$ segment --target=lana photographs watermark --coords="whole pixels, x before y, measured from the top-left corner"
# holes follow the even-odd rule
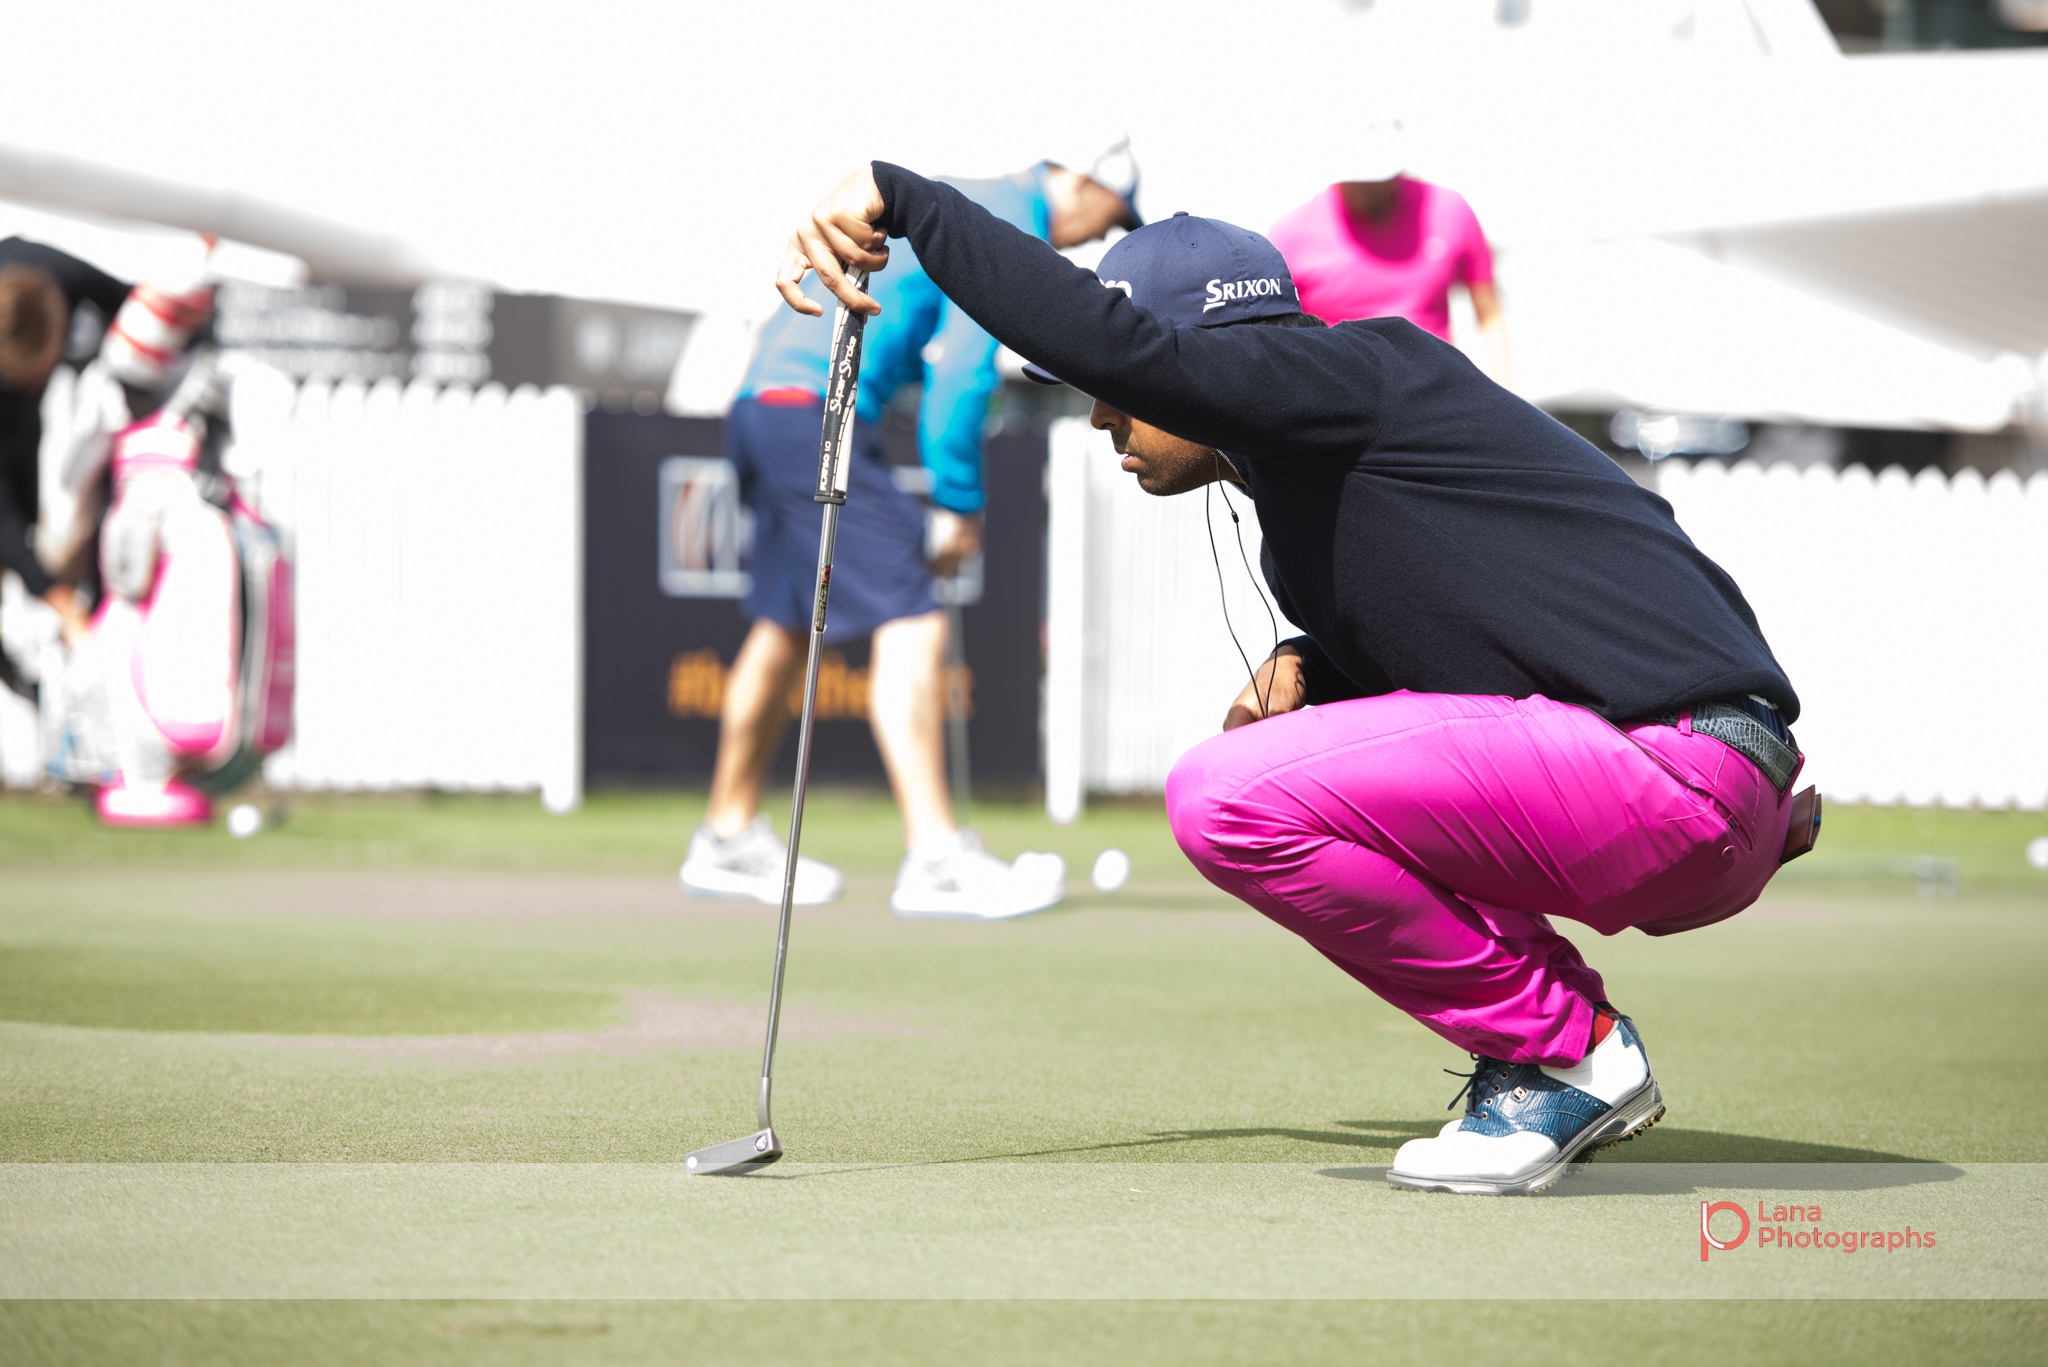
[[[1799,1249],[1848,1253],[1923,1250],[1936,1248],[1936,1233],[1908,1225],[1901,1229],[1880,1230],[1845,1228],[1839,1219],[1834,1228],[1826,1228],[1822,1206],[1815,1204],[1774,1204],[1760,1198],[1756,1203],[1753,1225],[1750,1208],[1734,1201],[1700,1202],[1700,1261],[1707,1262],[1712,1251],[1728,1252],[1741,1247],[1755,1232],[1754,1248],[1772,1247],[1784,1251]],[[1734,1216],[1732,1237],[1717,1237],[1716,1216]],[[1724,1217],[1718,1225],[1723,1236],[1730,1232],[1730,1222]]]

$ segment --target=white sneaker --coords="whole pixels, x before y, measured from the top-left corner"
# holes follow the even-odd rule
[[[776,907],[781,904],[787,844],[773,832],[766,817],[758,814],[752,823],[734,837],[720,841],[707,823],[699,826],[691,838],[687,856],[679,871],[679,882],[685,891],[698,897],[755,901]],[[793,901],[796,906],[820,905],[836,900],[844,891],[844,879],[836,869],[800,854],[798,861]]]
[[[1056,854],[1029,851],[1008,864],[986,852],[975,832],[963,830],[943,841],[932,842],[904,857],[890,904],[897,917],[908,919],[943,918],[994,921],[1028,916],[1055,906],[1064,898],[1064,861]]]
[[[1437,1137],[1410,1140],[1401,1146],[1386,1179],[1395,1186],[1470,1194],[1530,1194],[1548,1187],[1597,1150],[1634,1137],[1656,1123],[1666,1111],[1633,1021],[1622,1015],[1602,1043],[1571,1069],[1515,1063],[1478,1055],[1464,1095],[1466,1114],[1444,1126]]]

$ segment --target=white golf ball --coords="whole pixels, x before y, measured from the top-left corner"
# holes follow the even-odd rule
[[[249,838],[260,832],[264,824],[264,818],[260,809],[252,804],[237,804],[227,813],[226,826],[230,836],[239,839]]]
[[[2030,841],[2026,848],[2026,858],[2030,865],[2038,870],[2048,871],[2048,836],[2042,836]]]
[[[1116,892],[1125,886],[1130,876],[1131,864],[1129,856],[1120,849],[1108,848],[1099,854],[1092,867],[1091,882],[1097,890],[1106,893]]]

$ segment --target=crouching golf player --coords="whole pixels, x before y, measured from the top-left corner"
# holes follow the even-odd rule
[[[1172,496],[1223,478],[1248,491],[1264,528],[1263,573],[1283,612],[1307,633],[1280,646],[1230,708],[1223,733],[1186,754],[1167,782],[1168,813],[1181,846],[1207,878],[1302,937],[1352,977],[1474,1056],[1461,1118],[1401,1148],[1389,1179],[1409,1187],[1493,1193],[1539,1190],[1593,1150],[1640,1132],[1665,1112],[1640,1036],[1552,917],[1569,918],[1610,936],[1632,926],[1658,936],[1722,921],[1754,901],[1786,853],[1811,843],[1810,796],[1788,796],[1802,762],[1787,726],[1799,703],[1735,583],[1687,539],[1666,504],[1565,428],[1481,375],[1458,350],[1405,321],[1376,318],[1326,328],[1302,315],[1283,259],[1260,235],[1182,214],[1126,235],[1090,275],[940,184],[882,162],[846,178],[795,233],[777,284],[792,306],[809,311],[798,286],[811,267],[850,308],[873,309],[839,265],[885,266],[887,237],[906,237],[931,280],[996,337],[1095,399],[1093,415],[1147,493]]]

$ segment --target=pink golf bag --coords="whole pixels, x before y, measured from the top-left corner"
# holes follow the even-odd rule
[[[127,825],[179,825],[207,821],[212,813],[209,794],[227,791],[259,773],[263,759],[290,739],[294,653],[291,565],[274,530],[231,490],[224,509],[206,498],[199,473],[200,431],[184,417],[159,414],[122,430],[113,443],[114,498],[102,526],[102,574],[105,594],[82,658],[78,713],[52,766],[63,777],[99,784],[98,811],[105,822]]]

